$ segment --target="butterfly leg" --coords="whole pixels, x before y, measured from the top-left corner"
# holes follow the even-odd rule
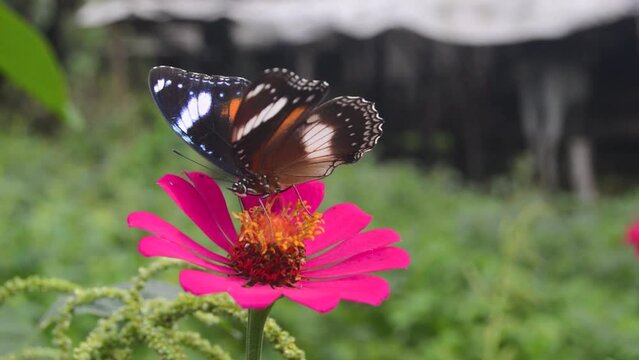
[[[309,216],[313,216],[312,215],[308,208],[307,208],[305,203],[301,196],[301,195],[298,190],[296,186],[294,185],[292,186],[294,190],[297,195],[299,200],[302,204],[304,206],[304,210],[306,211]]]

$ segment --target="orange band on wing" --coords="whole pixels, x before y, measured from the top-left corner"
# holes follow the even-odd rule
[[[260,147],[260,151],[263,151],[271,146],[275,143],[283,138],[287,134],[289,129],[293,126],[304,112],[307,107],[303,106],[299,106],[291,111],[281,123],[269,140]],[[254,156],[251,160],[251,170],[258,168],[262,168],[267,165],[262,163],[262,161],[269,161],[261,156]],[[260,152],[256,152],[255,155],[260,155]]]
[[[282,132],[286,132],[296,121],[304,111],[307,108],[303,106],[300,106],[291,111],[289,115],[285,118],[280,126],[277,131],[276,135]]]
[[[264,148],[268,147],[271,144],[277,141],[286,134],[289,129],[293,126],[306,109],[306,106],[299,106],[291,111],[288,116],[284,119],[271,138],[263,147]]]
[[[234,121],[241,102],[241,99],[234,99],[230,101],[229,106],[229,113],[231,122],[233,122]]]

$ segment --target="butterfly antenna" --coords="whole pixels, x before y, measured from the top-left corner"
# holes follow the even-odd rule
[[[211,171],[214,171],[214,169],[201,163],[186,156],[177,150],[175,149],[171,150],[177,155],[193,163],[198,165]]]
[[[208,170],[213,174],[218,174],[219,176],[219,171],[216,169],[208,166],[188,157],[177,150],[173,149],[172,151],[177,155],[187,160]],[[210,174],[213,179],[220,181],[228,182],[232,182],[233,180],[229,178],[223,178],[218,176],[214,176]]]

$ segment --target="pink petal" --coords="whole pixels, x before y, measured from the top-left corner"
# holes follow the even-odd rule
[[[340,243],[326,252],[318,256],[307,261],[304,268],[309,269],[322,266],[349,258],[357,254],[361,253],[392,244],[400,240],[399,236],[393,229],[376,229],[370,231],[358,234],[351,238]]]
[[[142,229],[152,233],[160,237],[183,247],[186,249],[205,257],[213,261],[224,263],[228,263],[228,259],[210,250],[191,239],[176,228],[156,215],[145,212],[134,212],[127,217],[128,226]]]
[[[254,309],[262,309],[268,307],[282,295],[281,288],[273,288],[267,285],[255,285],[250,287],[244,287],[240,286],[232,288],[228,290],[229,294],[233,297],[240,307]]]
[[[240,200],[244,209],[248,210],[254,207],[261,206],[259,203],[260,198],[262,198],[262,196],[256,195],[246,195],[248,196],[241,197]],[[264,199],[262,199],[262,203],[264,203],[267,201]]]
[[[236,272],[229,267],[212,263],[198,256],[193,252],[186,248],[167,239],[152,236],[148,236],[141,239],[138,244],[138,250],[144,257],[165,257],[183,260],[198,266],[214,271],[227,274],[232,274]]]
[[[311,181],[301,184],[295,185],[300,195],[299,197],[292,187],[278,194],[272,195],[276,197],[272,210],[275,212],[279,212],[283,206],[287,204],[296,203],[300,197],[308,203],[309,207],[309,212],[315,212],[323,199],[325,190],[323,182],[319,181]],[[245,209],[249,209],[256,206],[260,206],[259,201],[260,196],[250,196],[250,195],[242,198],[241,200]]]
[[[385,279],[370,275],[357,275],[351,277],[332,280],[314,281],[306,281],[302,283],[302,286],[322,291],[330,291],[337,292],[342,299],[350,301],[364,303],[376,306],[380,305],[388,296],[390,292],[390,288]]]
[[[231,249],[231,242],[221,230],[220,220],[214,217],[205,201],[192,185],[180,177],[168,173],[157,182],[167,193],[173,200],[187,215],[210,239],[227,252]],[[213,204],[213,206],[219,206],[226,207],[224,202],[219,204]]]
[[[185,269],[180,272],[179,276],[179,280],[184,290],[195,295],[204,295],[222,292],[226,292],[230,288],[241,286],[247,281],[238,277],[231,277],[222,275],[218,275],[203,271],[190,269]]]
[[[187,172],[186,174],[193,184],[195,188],[207,205],[210,212],[217,221],[226,237],[235,243],[238,237],[226,204],[226,201],[220,188],[216,182],[209,176],[201,172]]]
[[[307,256],[310,256],[326,248],[335,244],[340,241],[347,239],[358,233],[368,225],[371,220],[371,216],[365,213],[354,204],[346,203],[332,206],[323,215],[324,225],[323,223],[324,231],[313,240],[309,240],[305,242]]]
[[[296,204],[300,197],[308,203],[308,209],[310,213],[315,212],[321,203],[324,197],[325,189],[324,183],[320,181],[311,181],[296,185],[295,186],[299,192],[299,196],[292,187],[283,192],[279,198],[280,204],[280,208],[286,204]]]
[[[324,313],[334,309],[340,301],[340,298],[337,292],[332,291],[329,289],[316,289],[308,287],[294,288],[280,288],[284,296],[292,300],[321,313]]]
[[[302,275],[308,278],[316,278],[339,277],[374,272],[400,268],[407,268],[410,262],[410,258],[407,252],[402,249],[394,247],[384,247],[356,255],[336,265],[318,270],[303,271]]]
[[[224,292],[228,292],[242,308],[250,308],[259,309],[267,307],[280,297],[281,293],[278,289],[274,289],[269,286],[257,285],[250,287],[244,287],[246,280],[238,277],[225,277],[201,271],[188,269],[180,272],[180,282],[185,291],[198,295],[203,295]]]
[[[627,235],[628,240],[632,242],[639,242],[639,221],[637,222],[629,228]]]

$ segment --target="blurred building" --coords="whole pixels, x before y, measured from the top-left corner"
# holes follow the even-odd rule
[[[639,176],[639,63],[637,15],[639,0],[402,0],[334,0],[314,1],[292,0],[185,0],[96,0],[87,2],[77,11],[76,20],[82,27],[108,27],[115,45],[110,47],[108,58],[124,79],[130,78],[129,64],[137,62],[173,64],[195,71],[241,75],[250,78],[267,66],[290,67],[305,76],[325,79],[333,85],[331,95],[358,94],[375,100],[387,121],[383,149],[385,157],[416,157],[428,164],[443,162],[454,164],[470,178],[479,179],[508,170],[515,156],[527,150],[533,155],[540,182],[551,188],[570,185],[585,199],[595,196],[595,178],[606,175]]]

